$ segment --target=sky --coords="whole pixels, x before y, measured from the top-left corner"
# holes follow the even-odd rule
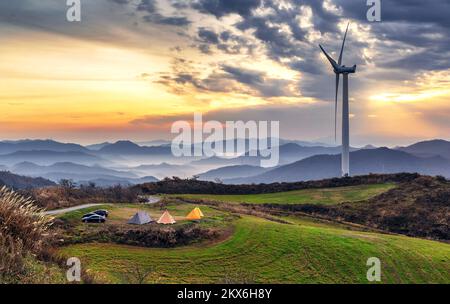
[[[450,139],[450,1],[394,0],[382,1],[381,22],[368,22],[366,0],[92,0],[81,0],[81,22],[68,22],[66,18],[66,0],[17,0],[0,1],[0,139],[47,138],[69,142],[89,143],[127,139],[139,141],[172,138],[169,127],[177,120],[192,120],[194,112],[202,112],[205,120],[280,120],[280,135],[284,138],[334,143],[334,74],[318,46],[320,42],[336,59],[348,21],[350,25],[343,61],[347,66],[357,65],[357,73],[350,76],[351,144],[356,145],[374,144],[390,146],[411,144],[416,141],[435,138]]]

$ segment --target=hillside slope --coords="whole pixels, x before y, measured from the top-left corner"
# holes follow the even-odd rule
[[[423,176],[418,178],[411,182],[401,184],[397,187],[367,200],[356,203],[344,203],[333,206],[299,205],[295,206],[286,204],[282,206],[272,204],[268,206],[272,208],[304,212],[312,214],[325,216],[334,219],[342,219],[346,221],[361,224],[379,229],[413,236],[444,240],[450,240],[450,182],[442,179]]]
[[[68,256],[78,256],[91,272],[107,281],[116,283],[123,282],[123,273],[129,268],[138,265],[143,268],[154,268],[154,273],[149,277],[148,282],[157,283],[344,283],[368,283],[366,276],[367,269],[366,262],[369,257],[379,257],[382,262],[382,283],[450,283],[450,245],[442,243],[406,237],[354,231],[306,221],[298,221],[291,224],[282,224],[247,216],[237,221],[234,234],[230,239],[215,245],[186,247],[173,249],[154,249],[108,244],[82,244],[70,246],[62,249],[62,253]]]
[[[55,183],[49,180],[40,177],[36,178],[29,177],[17,175],[6,171],[0,171],[0,186],[5,185],[11,188],[16,189],[27,189],[44,187],[51,186],[55,185]]]

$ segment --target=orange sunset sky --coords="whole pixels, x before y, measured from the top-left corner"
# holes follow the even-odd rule
[[[334,143],[333,101],[334,76],[317,45],[322,43],[335,57],[347,22],[351,21],[344,63],[348,65],[358,64],[357,74],[350,76],[352,140],[354,144],[398,145],[431,138],[450,139],[450,22],[443,15],[449,3],[437,0],[426,13],[412,6],[407,17],[402,12],[402,4],[396,1],[385,6],[382,23],[372,23],[365,20],[365,2],[362,7],[343,1],[257,1],[207,1],[131,0],[110,0],[82,1],[82,22],[67,23],[65,1],[51,0],[36,1],[21,0],[0,2],[0,139],[51,138],[56,140],[89,143],[127,139],[139,141],[171,137],[170,125],[178,119],[191,119],[194,111],[204,113],[205,119],[228,120],[280,120],[281,137]]]

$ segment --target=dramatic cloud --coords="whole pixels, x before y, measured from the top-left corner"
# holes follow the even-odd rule
[[[136,107],[139,111],[188,112],[198,109],[213,113],[220,113],[215,107],[222,107],[234,115],[250,104],[271,107],[267,112],[262,108],[252,108],[250,117],[261,117],[254,113],[278,113],[284,124],[295,129],[298,118],[307,121],[306,128],[321,130],[309,132],[318,137],[328,135],[319,121],[331,117],[334,92],[334,75],[318,48],[321,43],[333,56],[337,58],[346,24],[350,21],[350,30],[344,58],[344,65],[357,65],[357,72],[350,80],[352,123],[358,127],[359,133],[375,141],[378,129],[400,129],[394,121],[404,124],[417,124],[417,134],[436,134],[450,127],[444,104],[450,96],[447,83],[438,82],[450,71],[450,2],[446,0],[421,1],[417,0],[396,0],[382,1],[382,22],[372,23],[366,20],[367,6],[365,0],[109,0],[83,1],[82,23],[69,23],[66,19],[66,2],[59,0],[18,0],[0,2],[0,39],[2,50],[15,54],[8,46],[17,44],[24,53],[15,62],[6,60],[0,64],[0,70],[9,80],[23,77],[32,78],[35,72],[26,67],[35,66],[45,58],[51,63],[55,54],[69,53],[67,61],[60,70],[83,66],[81,76],[66,75],[57,69],[50,69],[39,78],[45,78],[84,79],[83,96],[92,96],[91,90],[103,88],[109,93],[118,87],[114,84],[92,83],[95,79],[87,74],[99,73],[98,78],[124,81],[122,85],[130,99],[137,98]],[[9,93],[0,97],[7,104],[19,108],[20,95]],[[72,63],[74,58],[91,58],[90,64]],[[123,112],[127,115],[126,109],[111,106],[114,113]],[[26,41],[33,41],[33,53]],[[52,95],[32,92],[32,96]],[[53,94],[64,97],[61,89]],[[391,115],[381,115],[388,108]],[[397,139],[405,134],[392,134]],[[73,49],[83,54],[74,55]],[[286,104],[293,105],[294,112]]]
[[[205,76],[193,67],[191,62],[178,57],[173,63],[173,69],[174,73],[161,75],[157,83],[164,84],[176,93],[186,93],[192,89],[205,92],[236,93],[268,98],[277,97],[301,97],[300,93],[296,87],[296,82],[289,79],[273,78],[269,76],[263,71],[247,69],[229,65],[220,65],[209,74]]]
[[[208,13],[213,15],[219,18],[224,16],[228,14],[235,13],[240,15],[244,17],[250,15],[252,11],[260,6],[263,0],[244,0],[246,1],[238,0],[199,0],[193,3],[193,7],[197,9],[203,13]]]

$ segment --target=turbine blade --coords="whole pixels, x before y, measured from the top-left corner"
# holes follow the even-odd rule
[[[342,60],[343,52],[345,44],[347,34],[349,26],[349,22],[347,25],[347,26],[343,41],[341,48],[340,54],[338,62],[338,65],[341,66],[342,64]]]
[[[338,99],[339,83],[340,79],[340,75],[336,73],[336,84],[335,101],[335,115],[334,119],[335,125],[335,141],[337,141],[337,111]]]
[[[328,54],[320,44],[319,46],[320,48],[327,58],[333,67],[334,69],[338,69],[338,65],[334,59],[329,55]]]

